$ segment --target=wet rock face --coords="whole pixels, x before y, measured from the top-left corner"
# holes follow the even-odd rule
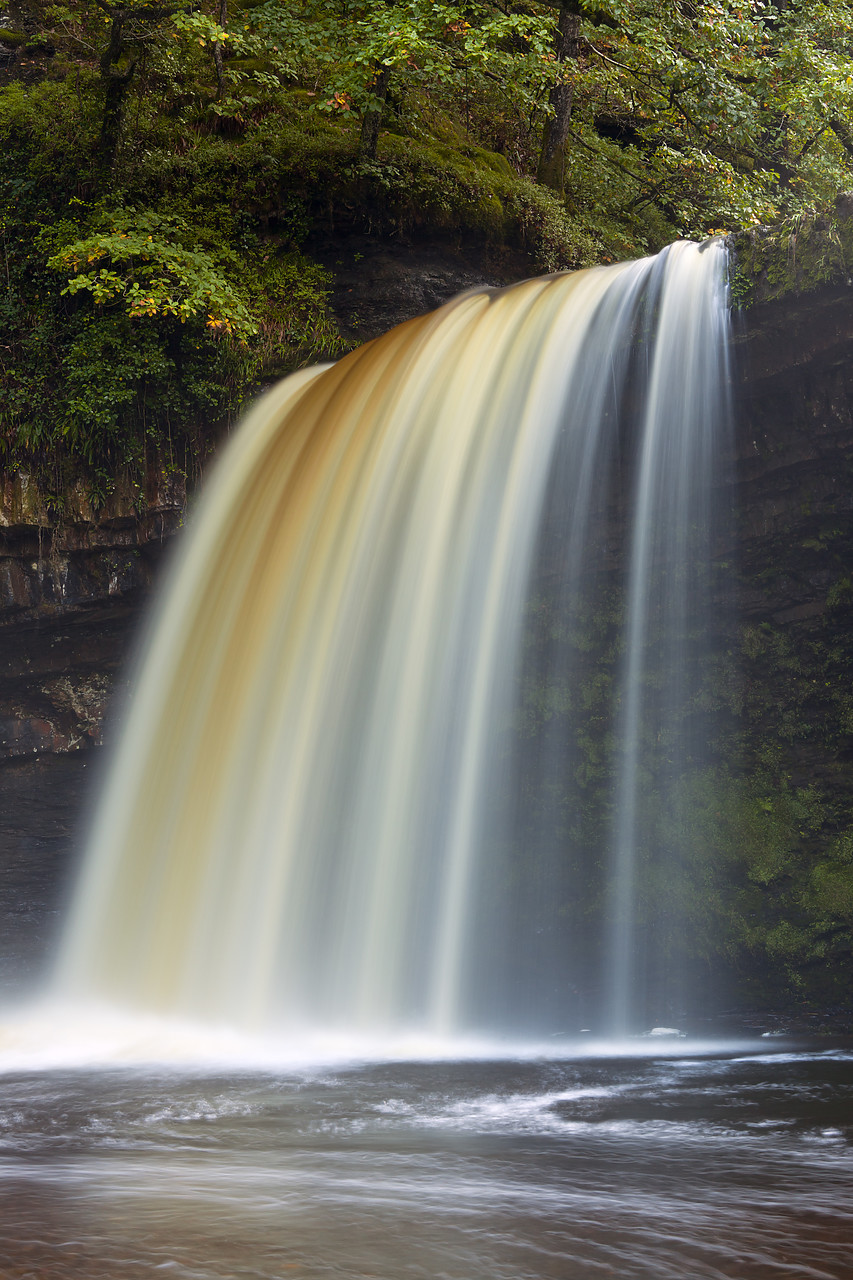
[[[125,598],[148,588],[152,579],[152,564],[158,557],[156,548],[153,554],[143,543],[143,549],[110,547],[95,551],[68,553],[53,551],[47,556],[8,553],[0,557],[0,626],[48,615],[72,612],[93,602]]]
[[[147,590],[163,549],[182,522],[187,498],[183,477],[152,470],[143,486],[120,476],[105,504],[98,508],[80,480],[69,484],[63,495],[60,515],[51,510],[32,477],[21,471],[5,476],[0,489],[0,627],[75,611],[96,602],[126,598]]]
[[[143,487],[120,477],[104,506],[96,508],[81,481],[69,485],[58,516],[47,508],[44,496],[26,472],[6,476],[0,490],[0,762],[47,754],[72,754],[100,744],[114,685],[138,617],[176,530],[181,526],[187,496],[182,478],[152,470]]]
[[[0,632],[0,926],[0,990],[13,989],[43,961],[82,830],[85,808],[101,753],[98,748],[108,736],[127,683],[125,668],[146,596],[144,591],[16,622],[6,617]]]
[[[105,505],[96,511],[82,485],[70,486],[59,518],[45,507],[45,500],[29,477],[21,473],[6,478],[0,497],[0,847],[0,860],[6,880],[31,857],[45,867],[44,911],[53,903],[75,840],[83,800],[110,722],[110,709],[127,683],[126,662],[147,600],[183,516],[186,495],[181,479],[152,473],[145,488],[119,482]],[[4,935],[27,934],[33,921],[6,920],[0,900]],[[0,986],[5,976],[0,963]]]
[[[363,235],[348,237],[346,241],[318,239],[310,245],[312,255],[332,272],[335,283],[331,302],[342,333],[347,339],[359,343],[368,341],[409,319],[433,310],[463,291],[477,288],[506,286],[536,274],[536,263],[523,251],[474,243],[437,244],[433,236],[429,241],[386,241]]]
[[[754,308],[744,317],[737,347],[738,369],[736,545],[730,549],[736,584],[737,633],[727,639],[738,664],[742,696],[741,723],[748,761],[775,752],[776,768],[796,789],[816,788],[822,798],[825,825],[813,841],[816,855],[849,826],[853,809],[853,702],[849,677],[853,666],[853,288],[831,287],[803,297],[792,296]]]
[[[52,950],[59,935],[62,910],[75,868],[75,853],[81,842],[98,779],[97,753],[62,755],[43,753],[35,756],[0,763],[0,976],[0,997],[19,997],[50,966]]]
[[[134,633],[145,597],[141,594],[107,605],[101,605],[0,629],[0,762],[27,758],[44,753],[61,754],[86,751],[103,742],[105,718]]]
[[[852,569],[853,537],[853,289],[830,288],[802,298],[793,297],[754,308],[742,318],[735,352],[737,395],[736,450],[737,551],[742,570],[741,613],[747,617],[767,615],[782,624],[821,615],[838,573],[840,556]]]

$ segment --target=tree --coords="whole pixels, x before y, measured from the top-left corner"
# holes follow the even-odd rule
[[[577,207],[599,199],[607,187],[611,209],[618,205],[634,220],[654,211],[678,230],[694,233],[715,226],[748,225],[825,199],[850,182],[853,138],[846,125],[853,107],[850,76],[851,7],[847,2],[770,4],[762,0],[683,0],[665,5],[656,0],[563,0],[554,23],[553,61],[561,69],[549,93],[548,114],[537,169],[539,180],[558,188],[564,183],[568,198]]]
[[[95,0],[109,23],[109,39],[99,59],[100,73],[104,88],[104,105],[100,141],[102,159],[107,166],[111,165],[120,139],[124,103],[139,60],[147,46],[159,36],[162,21],[186,8],[190,0],[181,0],[177,3],[126,3],[122,0]]]
[[[506,94],[533,110],[553,77],[549,67],[552,21],[538,12],[503,10],[498,5],[476,2],[463,6],[426,0],[379,4],[310,0],[286,5],[277,0],[269,0],[250,12],[257,50],[270,58],[283,75],[293,74],[295,65],[322,86],[318,101],[320,109],[333,113],[353,113],[361,118],[360,153],[364,158],[375,158],[380,129],[389,101],[400,107],[407,95],[423,92],[454,104],[483,92],[485,85],[499,83]]]
[[[249,41],[281,78],[315,85],[319,110],[360,118],[360,155],[368,160],[376,157],[381,129],[392,111],[395,125],[435,109],[456,120],[464,103],[465,132],[476,142],[508,151],[520,171],[533,170],[541,183],[566,194],[570,207],[607,218],[648,225],[650,237],[662,236],[664,224],[688,232],[761,221],[847,182],[853,151],[853,134],[845,124],[851,105],[846,84],[849,4],[774,5],[758,0],[544,0],[477,0],[464,6],[421,0],[379,4],[326,0],[269,1],[248,11]]]
[[[560,70],[550,93],[549,103],[552,113],[546,121],[537,169],[537,180],[555,189],[561,189],[563,184],[563,158],[568,136],[574,95],[572,81],[564,66],[566,62],[577,63],[581,48],[581,22],[582,10],[577,0],[564,0],[560,7],[554,43],[554,60]]]

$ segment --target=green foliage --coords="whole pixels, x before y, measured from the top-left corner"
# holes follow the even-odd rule
[[[131,318],[174,317],[182,323],[201,320],[209,330],[246,339],[259,331],[242,298],[209,253],[200,248],[186,249],[177,239],[192,234],[185,221],[131,208],[117,210],[107,219],[111,229],[69,243],[46,260],[49,268],[68,276],[61,296],[89,293],[96,307],[120,306]],[[55,240],[56,228],[41,239]]]
[[[853,138],[848,126],[853,95],[849,64],[849,12],[843,3],[777,5],[761,0],[709,0],[662,6],[655,0],[602,0],[582,5],[577,55],[560,62],[553,53],[558,6],[542,2],[446,4],[423,0],[376,5],[357,0],[305,0],[238,3],[227,20],[218,3],[149,5],[82,2],[42,10],[42,33],[60,49],[58,58],[96,75],[77,103],[102,133],[111,110],[124,120],[115,156],[121,162],[147,149],[140,124],[155,100],[162,116],[188,125],[193,136],[220,129],[250,130],[280,107],[278,96],[284,86],[298,86],[306,93],[305,109],[345,125],[381,110],[386,130],[426,140],[450,139],[504,154],[519,175],[533,173],[543,127],[553,112],[552,90],[562,83],[571,87],[571,121],[563,173],[568,207],[618,253],[652,247],[673,235],[752,225],[826,205],[850,182]]]
[[[246,220],[218,202],[205,207],[174,192],[162,211],[145,205],[139,196],[91,201],[42,180],[40,142],[34,123],[40,113],[16,90],[8,99],[7,135],[25,162],[0,180],[0,221],[5,279],[0,282],[0,313],[10,340],[0,353],[0,431],[7,463],[19,460],[52,471],[55,452],[80,458],[94,470],[119,464],[140,465],[153,449],[191,472],[262,377],[341,350],[342,344],[328,307],[330,281],[319,266],[294,250],[282,251],[248,230]],[[60,102],[53,86],[43,86],[35,95],[43,112]]]
[[[419,0],[383,5],[307,0],[285,7],[273,0],[247,11],[241,38],[276,67],[280,78],[314,81],[317,110],[344,117],[382,108],[385,100],[375,96],[379,70],[397,121],[386,111],[389,127],[416,131],[428,114],[463,115],[467,138],[509,154],[518,168],[532,170],[540,131],[552,108],[550,91],[567,80],[572,90],[572,122],[564,175],[571,206],[590,209],[626,242],[626,223],[640,228],[640,244],[664,231],[702,234],[713,228],[752,225],[832,197],[847,179],[849,159],[841,133],[849,98],[845,11],[841,5],[775,7],[760,0],[706,0],[690,6],[661,6],[654,0],[583,5],[580,52],[573,63],[558,62],[552,53],[557,9],[553,4],[468,4],[465,9]]]
[[[251,346],[258,364],[258,371],[266,377],[286,373],[298,366],[324,358],[338,357],[346,348],[329,307],[331,281],[327,272],[296,249],[282,255],[266,251],[261,257],[251,289],[254,313],[258,318],[257,340]]]
[[[831,208],[783,219],[776,226],[739,233],[732,237],[734,256],[732,291],[734,299],[741,307],[783,297],[796,292],[807,292],[829,283],[847,283],[853,269],[853,206],[849,196],[841,195]]]

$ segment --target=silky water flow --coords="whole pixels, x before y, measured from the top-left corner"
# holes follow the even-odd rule
[[[853,1273],[853,1054],[847,1044],[715,1035],[631,1035],[700,1008],[702,889],[716,875],[700,809],[712,805],[714,710],[725,671],[725,581],[731,541],[716,507],[727,488],[725,251],[679,243],[656,259],[468,295],[324,369],[297,374],[260,401],[211,476],[154,621],[74,899],[51,991],[0,1018],[0,1271],[5,1278],[232,1280],[234,1276],[580,1280],[848,1279]],[[40,887],[38,859],[29,859],[21,905]]]
[[[725,410],[727,320],[724,246],[678,243],[656,258],[525,282],[508,290],[472,292],[360,349],[334,365],[296,373],[259,401],[217,465],[160,607],[75,894],[57,968],[56,995],[251,1031],[309,1035],[318,1028],[377,1039],[405,1030],[448,1039],[469,1034],[532,1035],[564,1030],[581,979],[573,972],[572,904],[584,890],[583,850],[569,831],[559,779],[577,773],[583,716],[578,648],[537,640],[543,591],[563,633],[616,575],[623,600],[612,659],[607,794],[601,811],[595,961],[602,1027],[616,1033],[630,1028],[640,974],[667,969],[640,924],[638,864],[651,837],[644,829],[645,742],[666,740],[656,784],[665,788],[672,761],[702,758],[682,709],[696,677],[689,641],[707,627],[707,578]],[[526,757],[524,727],[538,686],[565,693],[560,713],[541,717]],[[618,532],[621,568],[609,569]]]

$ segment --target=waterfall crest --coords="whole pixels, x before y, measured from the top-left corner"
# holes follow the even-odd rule
[[[517,758],[523,687],[536,669],[572,692],[573,670],[530,655],[531,618],[543,581],[566,613],[604,554],[603,515],[617,490],[627,495],[627,609],[612,701],[612,754],[602,936],[608,939],[601,981],[614,1025],[626,1023],[635,953],[635,890],[643,732],[674,715],[668,697],[648,695],[645,655],[658,634],[685,630],[697,557],[708,557],[707,495],[714,485],[726,344],[724,249],[680,243],[654,259],[530,281],[506,290],[473,292],[384,336],[332,366],[296,374],[260,400],[217,465],[162,602],[78,885],[58,969],[63,993],[254,1028],[332,1026],[371,1034],[409,1026],[447,1035],[473,1029],[561,1028],[572,983],[566,930],[554,924],[575,890],[564,874],[572,838],[540,807],[519,873],[520,788]],[[562,737],[539,725],[535,754],[544,788],[577,763],[577,709],[561,715]],[[691,674],[674,639],[666,651],[673,699],[683,699]],[[665,561],[665,588],[647,586]]]

